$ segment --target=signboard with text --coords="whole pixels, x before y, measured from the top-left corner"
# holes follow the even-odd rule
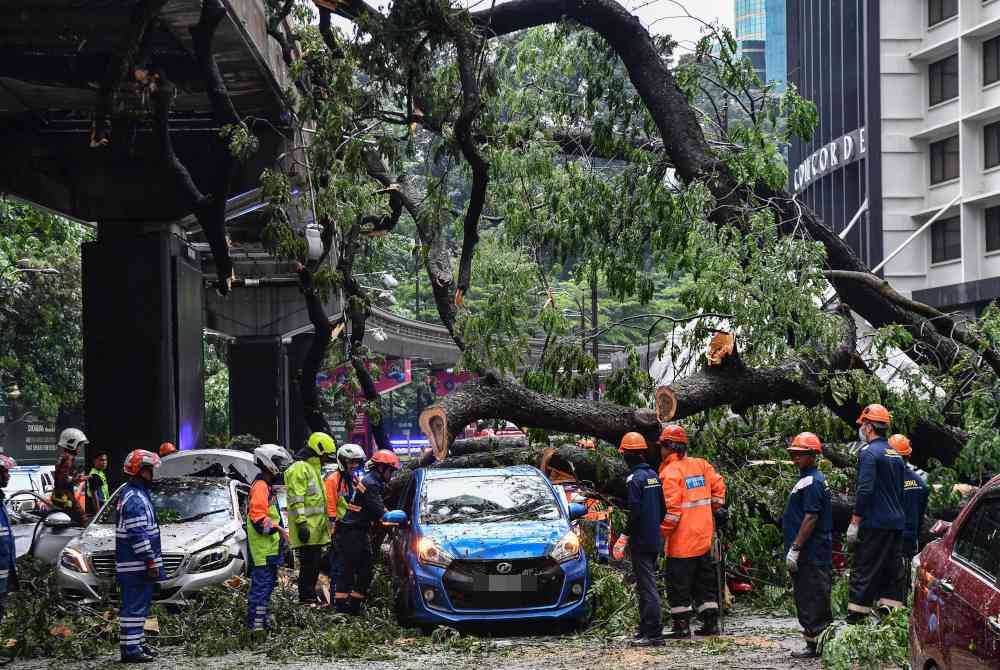
[[[20,464],[29,465],[54,464],[57,459],[58,430],[54,421],[44,421],[32,414],[28,414],[22,420],[7,423],[2,426],[3,444],[3,453],[12,457]]]

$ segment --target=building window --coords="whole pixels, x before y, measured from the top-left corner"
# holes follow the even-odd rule
[[[984,146],[985,168],[991,168],[1000,164],[1000,122],[995,122],[984,126]]]
[[[984,86],[1000,80],[1000,36],[983,42],[983,84]]]
[[[929,17],[927,25],[932,26],[946,19],[956,15],[958,10],[958,0],[928,0]]]
[[[930,163],[931,185],[954,179],[959,177],[959,140],[958,135],[930,144]]]
[[[929,104],[932,106],[941,102],[958,97],[958,55],[956,54],[929,65]]]
[[[1000,206],[985,209],[985,251],[991,252],[1000,250]]]
[[[934,223],[931,228],[932,240],[932,263],[938,263],[956,259],[961,257],[961,225],[959,216],[944,220],[940,220]]]

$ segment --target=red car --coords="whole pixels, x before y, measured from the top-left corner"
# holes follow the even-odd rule
[[[931,532],[939,538],[927,545],[913,562],[913,606],[910,621],[910,665],[915,670],[974,670],[1000,667],[1000,515],[1000,475],[984,486],[953,522],[938,522]]]

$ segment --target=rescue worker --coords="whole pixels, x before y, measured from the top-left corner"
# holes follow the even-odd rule
[[[799,477],[789,496],[782,519],[786,564],[791,577],[798,620],[803,629],[805,648],[791,653],[794,658],[818,658],[817,638],[833,621],[831,606],[832,564],[832,503],[825,476],[816,468],[817,460],[822,453],[821,440],[812,432],[803,432],[796,436],[787,448],[792,461],[799,470]]]
[[[54,479],[53,490],[50,498],[53,511],[66,513],[78,525],[83,525],[84,511],[80,506],[74,492],[74,479],[73,475],[74,463],[82,448],[89,444],[87,437],[81,430],[74,428],[67,428],[61,432],[58,444],[60,451],[54,473]]]
[[[314,432],[308,438],[307,445],[296,454],[297,460],[285,473],[287,496],[290,546],[297,551],[299,564],[298,591],[300,604],[315,605],[317,601],[316,586],[325,545],[331,541],[328,526],[325,489],[322,476],[322,464],[331,461],[336,451],[335,441],[327,433]]]
[[[280,484],[282,475],[293,462],[291,454],[282,446],[271,444],[264,444],[254,450],[254,461],[260,470],[250,487],[246,530],[251,568],[250,572],[251,584],[248,594],[247,627],[252,631],[270,630],[270,598],[276,583],[278,566],[283,562],[284,550],[289,540],[287,531],[283,526],[275,485]]]
[[[144,625],[151,607],[154,583],[162,579],[162,561],[159,528],[154,507],[148,492],[148,485],[153,477],[153,470],[161,464],[158,455],[146,450],[132,450],[125,459],[124,471],[129,478],[117,500],[116,553],[116,576],[121,592],[119,618],[121,661],[125,663],[144,663],[153,661],[158,653],[145,643]]]
[[[162,442],[159,448],[159,454],[161,458],[163,458],[177,452],[178,450],[174,444],[170,442]]]
[[[340,561],[337,556],[335,535],[337,522],[342,519],[347,510],[347,502],[353,494],[356,482],[363,468],[366,454],[358,444],[348,443],[341,446],[337,452],[337,467],[325,480],[327,504],[327,514],[329,522],[331,541],[331,549],[329,553],[328,568],[331,594],[335,594],[337,579],[340,573]],[[335,606],[334,598],[331,598],[331,607]]]
[[[905,522],[903,510],[904,460],[886,441],[892,416],[883,405],[874,404],[866,406],[857,420],[861,440],[868,443],[859,451],[855,509],[846,536],[848,544],[857,543],[850,579],[847,623],[859,623],[870,613],[874,600],[880,609],[901,607],[903,603],[903,578],[901,573],[902,539]]]
[[[387,450],[377,450],[370,460],[371,468],[357,484],[346,504],[347,508],[343,518],[337,522],[336,552],[341,562],[340,573],[337,580],[335,596],[336,612],[354,615],[358,614],[367,597],[373,574],[373,560],[370,533],[373,524],[380,523],[385,511],[383,500],[383,487],[401,467],[399,459],[394,452]]]
[[[909,567],[914,557],[919,552],[919,540],[921,528],[928,504],[929,489],[923,477],[909,464],[912,448],[910,441],[905,435],[895,434],[888,438],[888,445],[906,461],[906,467],[904,471],[902,503],[905,519],[902,550],[903,564],[903,575],[908,583],[910,571]]]
[[[4,454],[0,454],[0,624],[3,620],[6,596],[10,593],[17,590],[16,557],[15,541],[4,500],[4,493],[2,489],[8,485],[10,478],[10,470],[17,465],[13,458]]]
[[[692,613],[695,608],[701,623],[696,635],[717,635],[719,611],[718,579],[711,552],[715,529],[714,512],[724,505],[726,489],[723,479],[706,460],[687,456],[688,437],[682,425],[665,426],[658,440],[661,451],[660,477],[667,511],[660,529],[665,541],[667,594],[672,620],[672,629],[667,638],[689,638]]]
[[[88,517],[94,517],[110,496],[109,486],[106,472],[109,459],[107,452],[101,451],[93,456],[86,484],[85,512]]]
[[[647,444],[645,438],[638,432],[628,432],[621,439],[619,451],[630,470],[627,480],[628,516],[625,532],[617,542],[626,542],[635,574],[639,607],[639,626],[632,643],[636,646],[659,646],[664,644],[663,640],[660,598],[656,582],[656,567],[659,556],[663,549],[663,540],[659,531],[665,512],[661,483],[652,467],[646,462]]]

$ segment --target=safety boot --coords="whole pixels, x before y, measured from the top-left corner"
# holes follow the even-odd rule
[[[672,627],[671,631],[663,636],[665,639],[687,639],[691,637],[690,622],[690,614],[675,614],[672,618]]]
[[[708,611],[702,616],[701,620],[702,626],[695,631],[695,635],[700,636],[712,636],[719,635],[720,633],[718,622],[718,611]]]
[[[127,664],[142,663],[148,663],[153,662],[157,659],[143,651],[137,653],[128,655],[122,654],[121,657],[121,663]]]
[[[630,644],[634,647],[644,647],[663,646],[665,642],[663,637],[642,637],[633,640]]]
[[[799,650],[795,650],[791,652],[791,657],[798,659],[818,658],[820,655],[818,651],[816,642],[812,641],[806,641],[805,647]]]

